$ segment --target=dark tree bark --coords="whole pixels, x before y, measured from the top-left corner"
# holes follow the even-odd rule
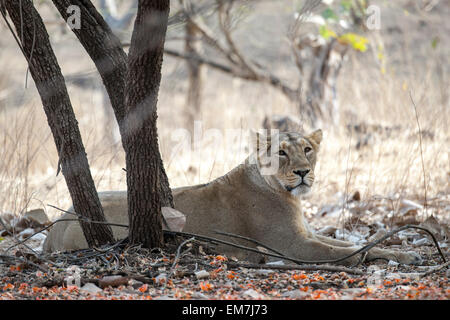
[[[8,0],[3,3],[17,31],[23,53],[28,62],[30,72],[41,98],[48,121],[58,152],[62,172],[72,199],[75,212],[86,218],[96,221],[105,221],[103,211],[89,168],[88,161],[79,130],[66,87],[65,81],[50,43],[47,31],[39,14],[30,0]],[[89,246],[97,246],[114,241],[111,228],[107,225],[81,222],[83,231]]]
[[[156,122],[157,118],[157,98],[160,85],[165,36],[167,28],[169,9],[169,0],[156,0],[152,1],[138,0],[138,10],[131,41],[128,59],[128,70],[126,80],[125,100],[126,112],[124,145],[126,153],[128,197],[129,221],[129,237],[130,243],[138,243],[149,248],[162,246],[162,231],[161,198],[159,193],[161,156],[159,152]]]
[[[118,123],[123,143],[127,133],[124,126],[125,114],[125,84],[127,68],[127,57],[118,38],[113,33],[111,29],[89,0],[53,0],[54,4],[66,22],[70,16],[67,12],[68,5],[76,5],[80,8],[81,20],[81,28],[73,31],[95,64],[101,76],[106,89],[108,93],[115,116]],[[161,158],[159,159],[160,183],[158,187],[162,206],[174,207],[173,203],[173,199],[169,183]]]

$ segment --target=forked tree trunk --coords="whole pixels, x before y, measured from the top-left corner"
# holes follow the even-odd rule
[[[128,59],[128,70],[126,79],[125,100],[126,113],[124,145],[126,154],[128,198],[129,222],[129,239],[131,244],[138,243],[149,248],[162,246],[162,231],[161,198],[159,193],[161,157],[159,152],[156,122],[157,118],[157,100],[160,82],[165,36],[167,28],[169,9],[169,0],[155,0],[151,1],[139,0],[138,5],[138,10],[131,41]]]
[[[81,22],[81,28],[72,30],[75,34],[95,64],[101,76],[111,102],[112,107],[118,124],[122,139],[122,145],[127,134],[124,127],[125,121],[125,85],[127,69],[127,56],[123,49],[119,39],[115,36],[111,29],[89,0],[53,0],[54,5],[58,10],[65,21],[69,18],[68,7],[73,4],[80,8]],[[161,159],[159,159],[159,171],[160,177],[159,190],[161,205],[163,206],[174,207],[172,194],[167,176]]]
[[[65,81],[51,46],[48,34],[41,18],[30,0],[8,0],[3,3],[16,29],[23,53],[28,62],[30,72],[41,98],[50,128],[52,132],[58,153],[63,174],[72,199],[75,212],[84,217],[96,221],[105,221],[102,207],[90,172],[87,158],[77,123],[65,84]],[[97,246],[114,241],[112,231],[109,225],[81,222],[83,231],[89,246]]]

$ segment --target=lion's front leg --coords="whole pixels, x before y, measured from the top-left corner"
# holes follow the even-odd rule
[[[356,246],[337,246],[332,244],[326,243],[316,238],[312,237],[303,240],[300,247],[294,248],[293,246],[292,250],[297,250],[291,254],[301,260],[309,261],[313,261],[318,263],[327,261],[332,260],[337,260],[348,256],[358,249],[360,248]],[[361,258],[361,254],[356,254],[356,255],[341,261],[334,263],[339,265],[351,266],[355,265],[359,262]]]
[[[406,264],[422,264],[422,258],[416,253],[412,251],[407,252],[403,252],[394,250],[377,248],[376,247],[369,250],[365,260],[370,261],[378,259],[382,259],[387,261],[391,260],[399,263]],[[339,240],[319,235],[314,236],[319,240],[327,244],[340,247],[354,247],[356,251],[357,249],[353,243],[346,241]]]

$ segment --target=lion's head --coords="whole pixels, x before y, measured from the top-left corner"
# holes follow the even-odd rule
[[[256,135],[256,161],[261,174],[269,185],[278,190],[290,193],[291,195],[296,196],[309,192],[313,184],[315,178],[314,173],[320,143],[322,139],[322,131],[319,129],[307,135],[291,132],[283,132],[270,136],[264,136],[258,133]]]

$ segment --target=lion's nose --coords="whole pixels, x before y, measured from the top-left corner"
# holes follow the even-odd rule
[[[303,178],[311,171],[309,170],[295,170],[293,171],[295,175],[296,174],[302,177]]]

